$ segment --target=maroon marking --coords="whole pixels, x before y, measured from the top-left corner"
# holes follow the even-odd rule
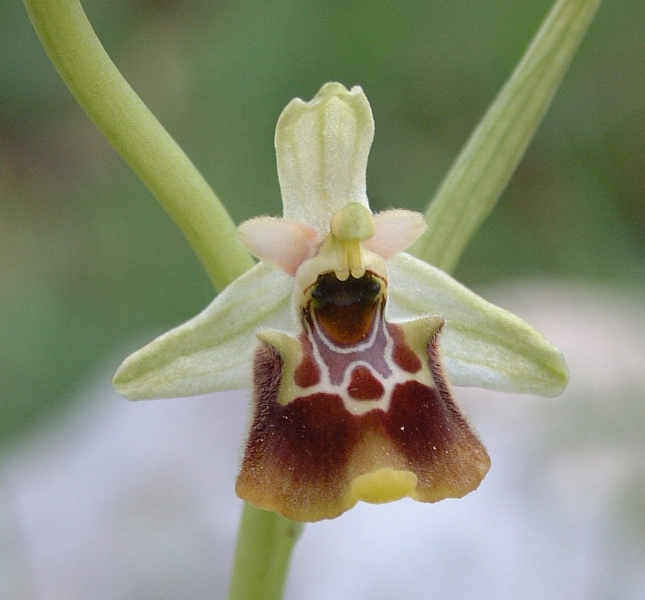
[[[242,471],[249,468],[269,469],[275,475],[277,471],[286,481],[275,481],[275,487],[284,489],[286,485],[322,487],[336,479],[347,463],[350,451],[358,440],[358,429],[344,407],[340,396],[320,393],[298,398],[283,407],[273,400],[260,401],[250,434]],[[288,494],[298,493],[296,489],[291,489]]]
[[[395,386],[385,424],[389,437],[397,444],[412,463],[425,462],[434,462],[433,456],[442,454],[454,440],[454,428],[461,424],[453,422],[461,416],[450,410],[455,406],[444,403],[435,389],[416,381],[409,381]]]
[[[351,380],[348,388],[348,392],[351,397],[357,400],[376,400],[381,399],[385,391],[381,382],[373,376],[369,369],[365,366],[358,366],[351,372]]]
[[[294,381],[299,387],[304,388],[316,385],[320,382],[320,369],[313,356],[312,345],[307,335],[303,333],[299,335],[299,340],[303,353],[303,359],[294,372]]]
[[[410,373],[417,373],[422,367],[421,361],[417,355],[408,345],[401,327],[391,323],[387,323],[387,328],[389,333],[393,340],[394,345],[393,356],[394,362],[403,370]]]
[[[385,420],[386,433],[407,459],[410,468],[418,477],[417,492],[420,498],[435,501],[447,496],[460,497],[476,488],[490,466],[490,460],[486,451],[450,397],[446,397],[437,389],[431,388],[414,381],[410,381],[396,386],[393,393],[390,409]]]
[[[320,393],[297,398],[284,407],[277,400],[282,362],[276,350],[264,344],[256,353],[254,368],[254,390],[255,412],[236,489],[242,498],[264,508],[275,510],[296,519],[316,519],[333,517],[341,511],[338,506],[346,480],[347,465],[355,446],[361,438],[360,423],[347,412],[340,397],[336,395]],[[276,372],[279,384],[275,385]]]
[[[428,345],[428,356],[429,366],[436,387],[430,387],[415,381],[410,381],[396,385],[393,391],[390,409],[388,413],[388,431],[391,437],[396,440],[407,457],[413,462],[427,462],[429,456],[444,454],[456,440],[465,435],[474,437],[468,425],[456,405],[444,376],[438,354],[439,328],[433,335]]]

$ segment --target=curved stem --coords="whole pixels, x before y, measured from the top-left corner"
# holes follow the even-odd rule
[[[275,513],[256,508],[245,502],[239,532],[229,596],[229,600],[279,600],[282,596],[292,550],[302,530],[302,523],[293,522]]]
[[[83,109],[164,207],[190,242],[216,287],[222,288],[252,265],[252,257],[236,242],[234,224],[214,193],[187,157],[125,81],[104,50],[77,0],[24,0],[34,26],[51,60]],[[416,254],[447,270],[453,268],[469,239],[492,209],[526,148],[599,4],[599,0],[558,0],[522,61],[487,113],[442,185],[426,214],[430,231],[413,247]],[[246,504],[241,522],[229,600],[278,600],[282,595],[291,553],[303,525]]]
[[[429,230],[411,247],[410,252],[448,272],[453,270],[468,242],[494,207],[526,149],[553,97],[600,3],[600,0],[558,0],[553,6],[519,64],[482,119],[445,178],[425,214]]]
[[[24,0],[34,27],[50,59],[81,107],[163,206],[190,242],[216,288],[221,289],[253,265],[253,260],[245,249],[235,240],[235,225],[215,194],[188,158],[127,83],[102,47],[78,0]],[[256,598],[277,599],[281,597],[292,549],[302,526],[280,516],[245,505],[237,547],[230,598],[237,600]]]
[[[188,158],[127,83],[102,47],[78,0],[24,0],[34,27],[50,59],[82,108],[163,206],[191,244],[216,288],[220,289],[253,265],[249,253],[239,245],[235,238],[235,225],[215,194]]]

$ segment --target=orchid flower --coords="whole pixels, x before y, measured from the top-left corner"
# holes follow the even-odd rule
[[[284,217],[257,217],[239,225],[237,239],[261,261],[227,287],[201,314],[163,335],[126,359],[113,378],[117,391],[131,399],[187,396],[222,390],[253,387],[253,416],[236,491],[244,500],[299,522],[336,517],[360,501],[378,503],[409,497],[426,503],[464,495],[478,487],[489,468],[489,457],[453,397],[451,384],[554,396],[562,391],[569,377],[561,353],[524,321],[474,294],[444,272],[403,252],[426,228],[420,213],[395,209],[372,215],[366,193],[366,166],[375,128],[370,107],[362,90],[330,82],[308,103],[296,98],[285,108],[278,122],[275,141]]]

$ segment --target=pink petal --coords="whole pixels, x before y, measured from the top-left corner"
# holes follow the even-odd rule
[[[392,256],[404,250],[414,242],[426,229],[426,223],[422,213],[400,209],[388,210],[374,215],[375,236],[363,243],[366,248],[378,254],[387,260]]]
[[[306,224],[281,218],[267,217],[260,217],[246,221],[239,226],[237,232],[238,241],[256,256],[261,259],[277,265],[290,275],[294,276],[300,264],[314,255],[318,239],[318,234],[314,227]]]

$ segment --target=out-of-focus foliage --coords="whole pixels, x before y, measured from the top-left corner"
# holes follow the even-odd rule
[[[280,205],[272,135],[279,112],[294,95],[309,98],[329,79],[363,86],[373,107],[377,129],[368,172],[368,194],[375,210],[392,206],[422,209],[485,109],[512,70],[550,6],[550,0],[520,3],[511,0],[304,2],[181,0],[94,0],[85,6],[105,46],[131,83],[193,159],[238,221],[256,214],[280,214]],[[115,363],[151,336],[195,314],[212,298],[212,289],[196,258],[166,215],[80,111],[46,59],[19,0],[0,1],[0,435],[15,434],[60,404],[62,396],[99,360]],[[604,4],[528,153],[495,212],[468,249],[456,275],[469,284],[539,273],[612,282],[631,278],[640,283],[645,249],[645,70],[645,6],[641,0],[619,0]]]

